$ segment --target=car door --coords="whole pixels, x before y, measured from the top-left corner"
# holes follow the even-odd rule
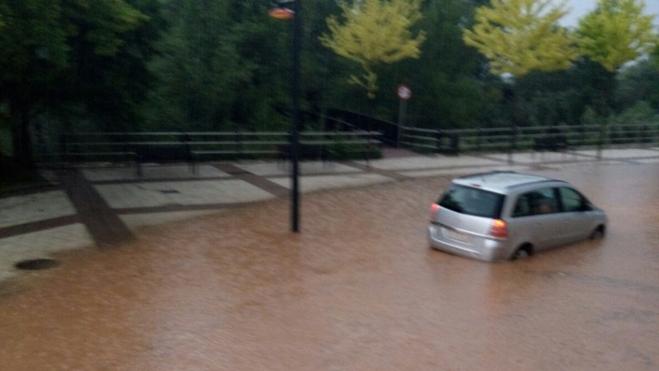
[[[591,208],[587,200],[578,192],[572,188],[568,187],[560,187],[558,190],[562,208],[565,239],[565,243],[569,243],[579,241],[588,237],[592,231],[592,218],[590,214]]]
[[[523,243],[527,242],[532,243],[537,250],[548,248],[561,244],[564,239],[562,232],[562,218],[556,193],[553,188],[549,187],[535,190],[524,193],[518,196],[516,203],[513,209],[511,220],[512,228],[515,232],[515,238],[518,242]]]

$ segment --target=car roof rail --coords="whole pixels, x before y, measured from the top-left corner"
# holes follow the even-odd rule
[[[485,172],[472,174],[461,176],[454,179],[466,179],[476,177],[481,177],[489,175],[502,174],[509,173],[513,174],[517,174],[517,172],[516,171],[508,170],[493,170],[495,171],[491,171]]]
[[[547,179],[540,180],[521,183],[512,185],[505,187],[507,189],[512,189],[520,187],[538,184],[543,183],[562,183],[569,184],[567,181],[556,179],[547,178]]]

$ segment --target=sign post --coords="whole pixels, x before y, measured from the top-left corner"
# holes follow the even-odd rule
[[[400,143],[401,135],[402,128],[405,123],[405,119],[407,108],[407,102],[412,96],[412,90],[407,86],[403,84],[398,85],[397,94],[399,98],[399,110],[397,130],[396,145],[398,147],[400,147]]]

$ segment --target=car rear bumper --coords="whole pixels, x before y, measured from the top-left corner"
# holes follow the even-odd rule
[[[508,258],[509,252],[507,241],[503,240],[499,240],[478,236],[471,236],[469,244],[451,240],[443,236],[438,225],[430,225],[428,228],[428,237],[430,245],[433,248],[457,255],[488,262],[500,260]]]

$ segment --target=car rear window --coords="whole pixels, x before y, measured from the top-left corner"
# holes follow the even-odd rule
[[[470,215],[495,219],[500,218],[504,195],[475,188],[457,185],[452,185],[450,189],[443,195],[439,201],[439,205],[444,208],[460,213]]]

